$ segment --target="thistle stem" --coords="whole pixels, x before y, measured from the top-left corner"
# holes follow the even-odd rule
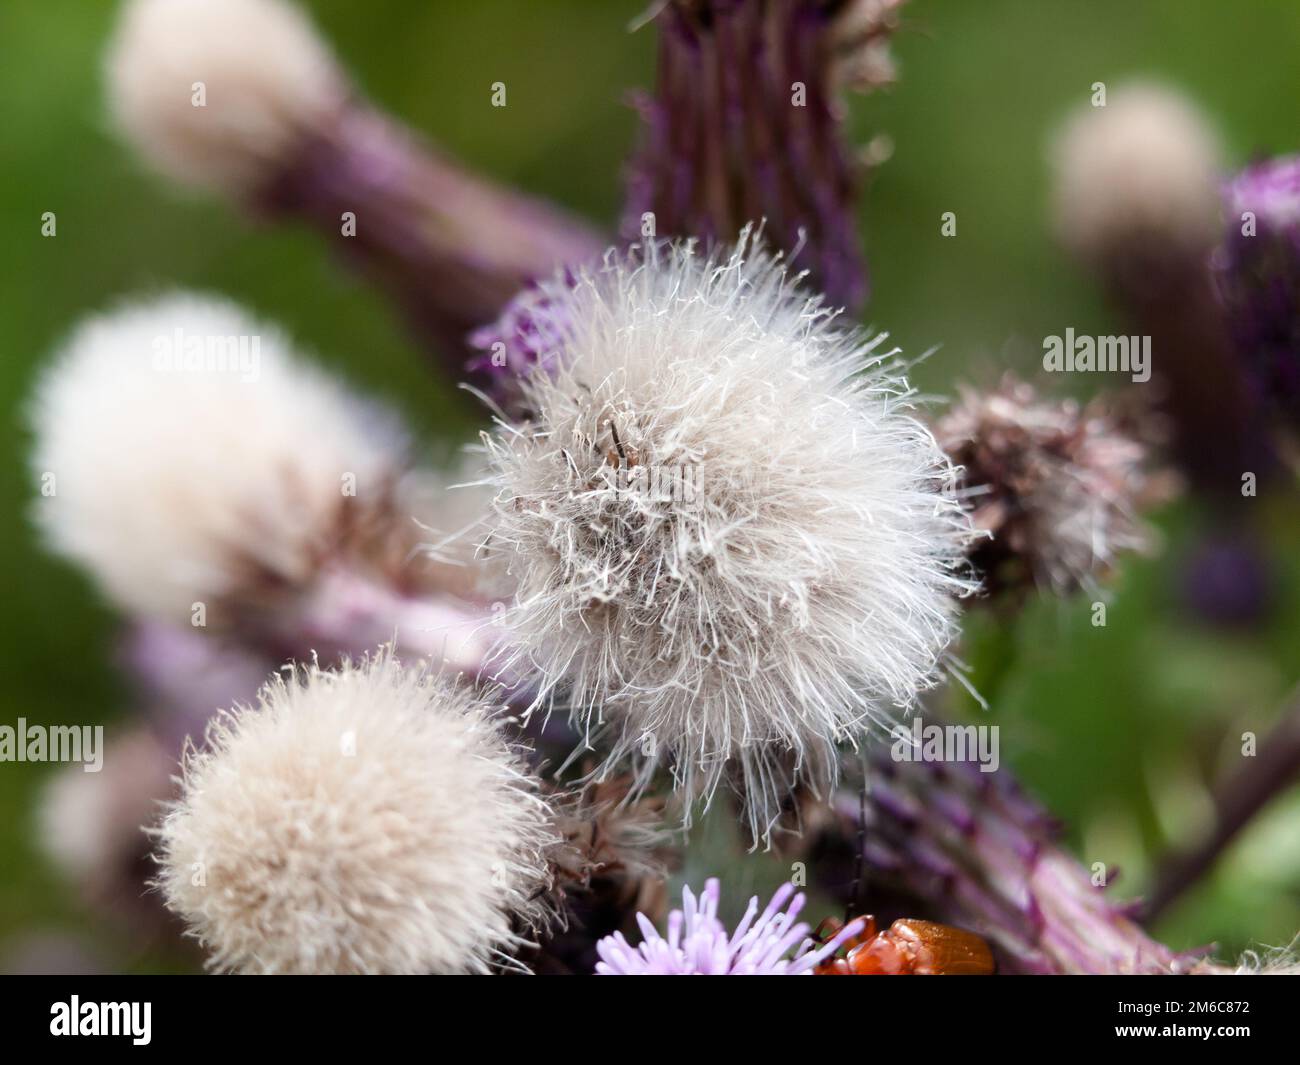
[[[1085,867],[1057,845],[1055,824],[1021,791],[1005,768],[985,775],[974,763],[895,763],[884,753],[874,756],[867,803],[865,859],[877,883],[901,889],[930,916],[988,938],[1002,973],[1045,974],[1187,973],[1197,966],[1197,958],[1179,954],[1150,937],[1131,918],[1131,907],[1111,900]],[[859,827],[858,798],[845,793],[835,802],[839,820],[827,830],[852,846]]]
[[[377,284],[403,311],[423,345],[443,361],[454,378],[463,378],[468,332],[493,320],[519,288],[566,265],[578,265],[599,255],[606,243],[590,227],[559,209],[471,173],[381,113],[355,104],[341,108],[327,128],[316,130],[253,206],[262,215],[303,219],[327,237],[341,255]]]
[[[630,167],[622,235],[632,240],[643,234],[645,215],[653,212],[657,235],[730,241],[745,224],[764,220],[771,243],[792,254],[795,267],[809,271],[830,302],[856,309],[866,300],[868,282],[855,222],[863,166],[843,137],[841,90],[846,87],[867,91],[893,80],[888,45],[902,0],[886,0],[869,9],[850,0],[757,0],[751,3],[673,0],[658,8],[659,49],[655,94],[637,101],[644,121],[641,143]]]

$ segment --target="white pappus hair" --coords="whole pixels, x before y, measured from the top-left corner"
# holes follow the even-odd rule
[[[277,591],[313,576],[327,552],[392,509],[393,487],[408,469],[408,441],[390,413],[356,398],[336,380],[292,355],[282,333],[223,299],[176,293],[83,321],[39,383],[32,412],[36,439],[31,468],[42,490],[35,515],[49,546],[90,569],[114,602],[140,614],[188,623],[195,602],[212,605]],[[186,342],[220,341],[221,350],[187,363]],[[233,354],[242,340],[258,356],[241,365]]]
[[[308,667],[266,685],[255,708],[241,708],[213,720],[203,749],[186,752],[182,794],[159,828],[161,873],[157,881],[169,906],[185,919],[217,969],[248,973],[454,973],[487,971],[523,942],[519,934],[546,916],[542,907],[549,881],[546,851],[555,841],[548,807],[519,753],[502,735],[489,700],[424,669],[404,668],[387,653],[332,673]]]
[[[252,193],[282,165],[300,137],[327,121],[348,94],[348,85],[329,50],[297,5],[280,0],[127,0],[106,60],[109,101],[116,122],[127,138],[158,171],[180,182],[236,194]]]
[[[1098,262],[1142,250],[1151,244],[1202,254],[1219,236],[1222,151],[1212,125],[1191,100],[1174,89],[1155,84],[1136,83],[1114,89],[1103,106],[1082,105],[1062,124],[1049,149],[1054,172],[1053,205],[1055,227],[1064,244],[1083,259]]]
[[[537,707],[567,704],[586,735],[606,746],[605,769],[630,759],[643,787],[658,766],[669,766],[687,796],[710,795],[726,775],[739,785],[755,835],[766,835],[792,779],[820,787],[835,777],[835,745],[911,706],[919,691],[933,684],[956,625],[954,596],[970,589],[960,570],[970,525],[953,494],[955,471],[912,410],[913,394],[881,341],[840,325],[835,312],[808,295],[747,229],[736,247],[708,257],[689,243],[654,245],[625,256],[611,251],[600,268],[549,283],[554,329],[567,337],[553,374],[534,372],[522,383],[532,420],[486,437],[497,498],[488,549],[504,554],[519,585],[516,601],[503,618],[512,643],[502,654],[508,670],[538,677]]]

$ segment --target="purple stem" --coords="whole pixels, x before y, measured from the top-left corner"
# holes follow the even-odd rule
[[[1195,959],[1180,955],[1146,935],[1123,904],[1113,902],[1092,881],[1087,870],[1058,846],[1054,822],[1022,793],[1005,768],[985,775],[974,763],[892,762],[886,749],[873,757],[867,792],[867,863],[875,878],[895,886],[921,902],[937,919],[972,930],[989,940],[1002,973],[1183,973],[1194,967]],[[845,794],[836,801],[841,840],[857,840],[858,796]]]
[[[402,308],[425,347],[446,361],[448,372],[462,378],[469,331],[492,321],[516,292],[526,284],[567,264],[578,265],[599,255],[607,242],[586,224],[552,206],[478,177],[419,140],[413,133],[377,111],[358,105],[343,108],[327,127],[316,131],[252,206],[261,215],[304,219]],[[355,232],[349,236],[344,214],[355,216]]]
[[[835,23],[853,4],[822,0],[676,0],[665,5],[656,20],[660,34],[656,87],[653,97],[635,101],[644,123],[641,145],[629,168],[623,236],[638,239],[644,213],[654,213],[657,236],[689,236],[707,240],[732,240],[745,224],[766,219],[766,232],[773,244],[792,253],[797,268],[810,270],[813,284],[832,302],[857,310],[867,298],[867,274],[857,236],[858,165],[842,137]],[[897,3],[881,5],[879,24],[863,31],[857,47],[867,47],[892,31]]]

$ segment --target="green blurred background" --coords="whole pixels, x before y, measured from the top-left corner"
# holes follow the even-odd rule
[[[1033,369],[1045,334],[1119,332],[1099,293],[1051,244],[1045,221],[1044,141],[1062,113],[1086,99],[1092,82],[1155,76],[1188,90],[1219,126],[1233,159],[1300,148],[1300,7],[1290,0],[1230,4],[1179,0],[913,0],[894,46],[902,77],[892,92],[852,101],[851,129],[859,141],[887,132],[896,150],[870,186],[861,217],[875,288],[867,318],[913,353],[941,346],[918,373],[923,388],[948,393],[958,378],[986,381],[1005,364]],[[38,368],[73,322],[122,294],[179,284],[228,293],[284,324],[325,362],[396,405],[443,451],[475,430],[461,403],[427,375],[386,303],[326,258],[311,232],[256,228],[213,201],[184,197],[144,173],[112,136],[105,118],[98,68],[117,5],[76,0],[6,0],[0,9],[0,484],[10,518],[0,532],[5,587],[0,607],[0,721],[111,722],[130,709],[109,658],[115,619],[80,574],[42,554],[31,531],[23,404]],[[1282,502],[1258,501],[1275,559],[1274,612],[1267,629],[1229,636],[1186,618],[1175,595],[1181,556],[1198,537],[1203,519],[1185,502],[1160,514],[1165,553],[1125,568],[1103,629],[1090,626],[1087,602],[1036,604],[1008,639],[976,620],[969,652],[977,664],[1008,662],[991,714],[1004,728],[1003,755],[1065,823],[1081,858],[1123,868],[1122,892],[1140,892],[1156,854],[1205,825],[1208,782],[1235,765],[1242,730],[1265,728],[1300,673],[1299,514]],[[607,0],[483,0],[456,2],[318,0],[307,5],[367,94],[475,166],[613,226],[621,200],[621,170],[636,129],[625,92],[652,84],[654,31],[627,32],[642,4]],[[1179,947],[1218,941],[1226,954],[1258,941],[1284,944],[1300,926],[1300,796],[1293,792],[1261,816],[1213,872],[1155,931]],[[84,937],[109,965],[143,969],[183,964],[97,924],[39,855],[31,815],[47,767],[0,764],[0,959],[35,933]],[[491,82],[508,83],[509,107],[488,107]],[[958,213],[957,239],[939,236],[942,212]],[[58,237],[40,236],[42,212],[57,212]]]

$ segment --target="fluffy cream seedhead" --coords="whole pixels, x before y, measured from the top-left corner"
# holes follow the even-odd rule
[[[1064,124],[1053,141],[1050,155],[1054,170],[1053,207],[1057,231],[1069,250],[1090,263],[1111,266],[1116,259],[1139,256],[1200,255],[1218,239],[1222,152],[1213,128],[1192,102],[1175,90],[1155,85],[1136,84],[1109,91],[1104,107],[1084,103]]]
[[[488,701],[428,671],[404,668],[388,654],[331,673],[310,667],[266,685],[255,708],[240,708],[212,723],[203,749],[186,755],[182,796],[159,828],[161,872],[158,883],[170,908],[184,918],[218,969],[247,973],[456,973],[486,971],[521,943],[517,930],[535,924],[549,880],[544,851],[554,844],[546,805],[518,752],[503,738]]]
[[[523,381],[531,423],[502,427],[488,442],[498,493],[489,547],[504,553],[520,586],[516,602],[503,619],[512,639],[507,661],[514,671],[539,677],[539,702],[566,705],[609,754],[606,766],[630,757],[643,784],[658,765],[669,765],[688,792],[710,792],[725,774],[741,780],[754,829],[765,832],[793,775],[819,784],[833,777],[835,744],[911,705],[918,692],[934,683],[953,629],[967,521],[951,493],[955,472],[912,410],[907,384],[878,348],[797,287],[779,261],[744,237],[737,248],[709,258],[688,244],[649,249],[640,260],[611,253],[602,269],[555,281],[547,311],[567,337],[553,374],[534,372]]]
[[[128,0],[105,60],[112,116],[127,139],[153,167],[174,180],[233,194],[251,193],[273,176],[302,137],[329,120],[348,94],[347,83],[333,56],[297,5],[282,0]]]
[[[113,600],[130,611],[189,624],[196,603],[203,602],[212,622],[229,604],[273,596],[310,578],[330,555],[374,537],[376,530],[404,524],[394,495],[407,467],[405,436],[389,414],[355,399],[337,381],[290,355],[285,336],[224,300],[178,293],[91,318],[80,325],[38,385],[33,411],[36,440],[32,468],[41,491],[36,516],[50,546],[90,569]]]

